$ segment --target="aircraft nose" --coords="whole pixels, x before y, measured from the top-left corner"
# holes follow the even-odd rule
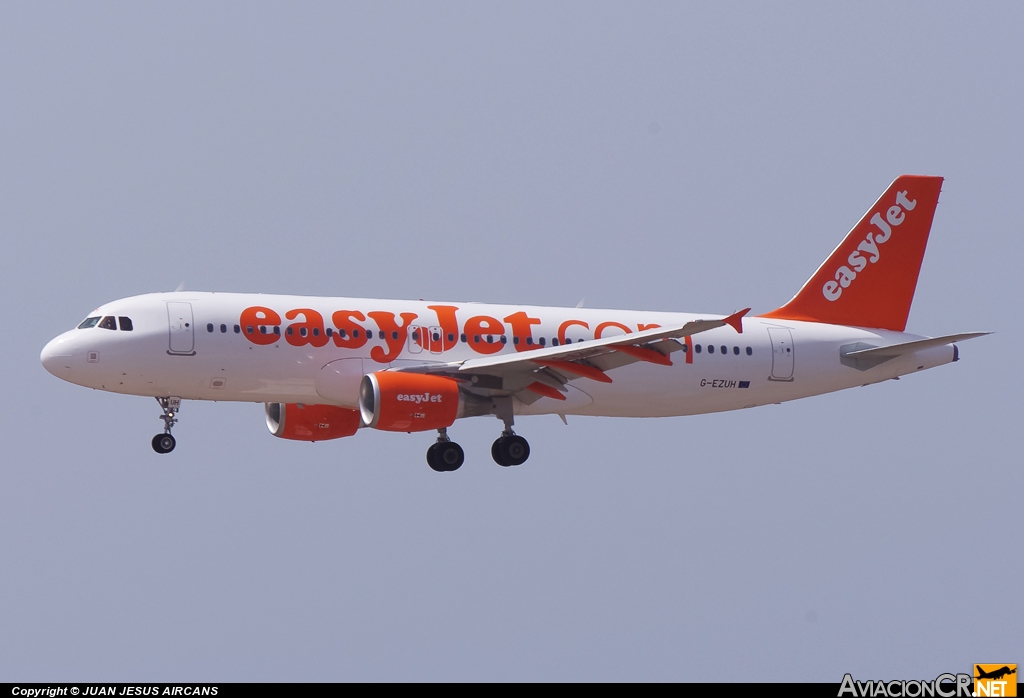
[[[40,361],[46,370],[57,377],[65,378],[71,370],[71,362],[73,354],[71,343],[66,335],[60,335],[46,344],[40,353]]]

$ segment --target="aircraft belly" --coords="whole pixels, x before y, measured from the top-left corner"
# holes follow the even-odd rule
[[[728,371],[710,364],[702,366],[679,361],[670,367],[639,363],[617,369],[614,374],[614,381],[609,384],[579,379],[571,382],[570,386],[581,386],[593,400],[589,404],[568,406],[551,399],[543,399],[533,404],[530,414],[553,413],[600,416],[647,417],[688,415],[736,409],[766,402],[763,371]]]

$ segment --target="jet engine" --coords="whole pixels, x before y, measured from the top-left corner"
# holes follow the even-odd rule
[[[273,435],[281,438],[305,441],[319,441],[340,438],[354,435],[361,425],[359,411],[330,405],[313,405],[290,403],[265,403],[266,419],[268,428]]]
[[[399,372],[378,372],[364,376],[360,384],[359,405],[363,424],[380,430],[408,432],[425,431],[449,427],[459,416],[463,416],[464,399],[455,380],[439,376]]]

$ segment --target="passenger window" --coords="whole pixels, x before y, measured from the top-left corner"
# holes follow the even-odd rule
[[[709,345],[708,348],[708,352],[709,354],[713,354],[715,350],[715,349],[714,345]]]
[[[565,343],[567,344],[571,344],[572,342],[571,338],[566,338]]]
[[[514,345],[518,345],[520,341],[518,336],[513,336],[513,343]]]
[[[305,337],[307,334],[307,328],[303,327],[301,327],[299,332],[302,337]],[[290,327],[289,330],[291,329]]]
[[[735,355],[739,355],[740,353],[740,349],[738,346],[734,346],[733,349],[734,356]]]
[[[286,330],[286,334],[290,336],[293,335],[293,329],[290,325]]]
[[[480,343],[480,336],[478,335],[474,335],[473,341],[475,342],[473,343]]]
[[[694,349],[695,353],[699,354],[702,350],[702,346],[699,344],[695,344]]]
[[[681,348],[681,349],[684,354],[689,352],[689,347],[685,344],[683,344]]]
[[[253,334],[254,332],[254,330],[253,326],[247,326],[247,333],[249,334]]]
[[[235,326],[234,324],[234,331],[236,334],[240,333],[240,326],[236,324]]]
[[[119,316],[119,326],[122,331],[133,331],[133,324],[131,319],[123,316]]]
[[[78,327],[78,329],[85,329],[95,327],[99,322],[101,318],[98,316],[94,317],[90,317],[84,320]]]
[[[281,335],[280,326],[275,326],[274,329],[274,334],[276,335]]]
[[[333,329],[329,327],[325,329],[325,333],[328,338],[332,337],[333,333]]]
[[[359,330],[355,328],[352,332],[352,337],[358,339],[360,335]],[[345,330],[340,330],[340,333],[343,338],[345,337]]]
[[[746,346],[746,353],[749,357],[750,356],[752,355],[752,347],[748,346],[747,348]]]
[[[721,353],[725,356],[728,352],[727,346],[723,345],[720,348]]]
[[[396,341],[399,337],[399,333],[396,331],[392,331],[392,339]],[[435,342],[437,338],[435,335]]]
[[[532,336],[528,336],[526,339],[526,343],[528,346],[533,344],[533,341]]]
[[[558,339],[556,338],[552,338],[552,346],[558,346]]]
[[[222,333],[227,333],[227,327],[225,324],[221,324],[220,327],[221,334]]]
[[[539,343],[541,347],[547,346],[546,345],[546,338],[542,337],[539,339]]]
[[[466,343],[467,343],[467,335],[464,333],[463,332],[460,336],[460,338],[461,342]]]
[[[385,332],[382,329],[379,333],[379,339],[383,340],[386,336]]]
[[[212,323],[208,323],[207,325],[207,329],[209,333],[213,333],[214,331],[214,326]]]
[[[455,341],[455,337],[454,333],[448,333],[447,337],[449,342],[453,342]]]
[[[313,330],[312,331],[314,336],[319,336],[319,328],[313,328]]]
[[[105,329],[112,330],[116,330],[116,324],[114,316],[105,316],[99,323],[98,327]]]
[[[503,334],[500,338],[501,344],[507,344],[507,337],[504,335]]]

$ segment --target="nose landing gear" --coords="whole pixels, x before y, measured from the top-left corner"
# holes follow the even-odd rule
[[[176,414],[180,407],[181,399],[177,397],[169,397],[165,398],[156,398],[164,413],[159,418],[164,421],[164,433],[155,435],[151,442],[152,447],[157,454],[164,454],[173,451],[176,445],[176,441],[171,432],[172,427],[177,421]]]
[[[429,467],[438,472],[450,472],[456,470],[464,464],[464,450],[456,443],[451,441],[447,435],[447,428],[440,428],[438,432],[437,441],[428,448],[426,457]]]

